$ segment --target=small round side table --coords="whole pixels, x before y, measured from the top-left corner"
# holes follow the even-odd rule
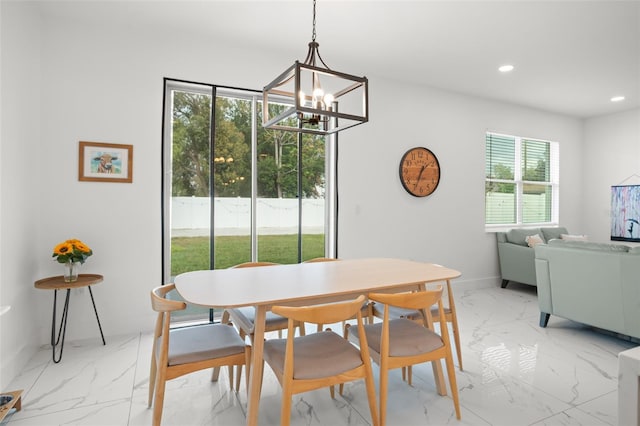
[[[52,320],[51,337],[52,355],[54,363],[59,363],[62,357],[65,337],[68,314],[71,289],[86,287],[88,288],[103,343],[103,345],[106,345],[94,299],[91,288],[92,285],[97,284],[103,281],[103,276],[96,274],[79,274],[77,281],[71,282],[65,282],[63,275],[40,279],[34,283],[35,288],[45,290],[54,290],[53,311]],[[67,289],[63,311],[57,336],[55,331],[56,327],[56,313],[57,291]],[[56,359],[56,347],[60,346],[58,357]]]

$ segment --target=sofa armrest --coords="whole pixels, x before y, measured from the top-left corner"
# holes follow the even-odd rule
[[[640,336],[640,246],[630,250],[627,254],[621,256],[623,302],[623,306],[625,327],[630,335],[636,336]]]
[[[551,283],[548,259],[546,257],[546,245],[537,245],[535,248],[535,268],[537,284],[537,292],[539,307],[540,311],[547,314],[553,314],[553,308],[551,290]]]
[[[505,242],[498,242],[498,254],[502,279],[536,286],[536,275],[534,263],[535,255],[533,248]]]

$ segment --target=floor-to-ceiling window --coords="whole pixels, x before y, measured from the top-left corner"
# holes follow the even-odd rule
[[[163,153],[163,280],[168,283],[178,274],[193,270],[226,268],[246,261],[267,261],[281,263],[297,263],[314,257],[335,256],[335,139],[266,129],[261,126],[262,97],[260,92],[165,79],[165,91]],[[187,314],[196,317],[206,312],[190,309]],[[269,108],[282,108],[275,103]]]

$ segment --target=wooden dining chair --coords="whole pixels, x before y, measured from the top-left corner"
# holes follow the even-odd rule
[[[380,366],[380,424],[385,425],[388,391],[388,375],[389,370],[431,361],[439,363],[442,358],[445,362],[457,419],[461,419],[457,385],[447,325],[442,302],[442,287],[440,284],[436,289],[405,293],[388,294],[371,292],[368,296],[370,300],[384,305],[383,321],[365,326],[364,333],[359,329],[347,328],[347,336],[353,342],[360,345],[368,344],[372,358]],[[390,306],[413,310],[422,310],[424,314],[423,325],[405,318],[391,318]],[[440,331],[439,335],[434,329],[430,309],[435,303],[438,307]]]
[[[460,335],[454,298],[451,286],[450,280],[446,280],[447,288],[447,303],[444,307],[444,312],[446,321],[451,324],[454,338],[458,363],[460,371],[463,371],[462,354],[460,339]],[[424,319],[420,310],[413,310],[400,308],[391,306],[390,313],[391,318],[406,318],[417,322],[422,323]],[[382,319],[384,314],[384,306],[379,304],[371,303],[371,316]],[[431,314],[434,322],[439,322],[439,312],[437,306],[431,306]],[[409,373],[408,382],[411,385],[411,376]]]
[[[362,306],[361,313],[368,322],[372,322],[373,315],[371,309],[370,305],[371,304],[367,303]],[[319,257],[313,258],[305,261],[302,263],[309,263],[326,262],[337,261],[341,259],[336,258]],[[317,332],[321,331],[324,325],[325,324],[317,324]],[[341,322],[343,331],[347,323],[346,320]],[[355,314],[354,316],[348,320],[356,320]]]
[[[163,408],[166,381],[200,370],[223,366],[229,366],[229,381],[232,391],[234,382],[233,366],[247,365],[247,390],[251,358],[251,347],[247,345],[232,326],[220,324],[210,324],[170,329],[171,312],[186,309],[186,302],[166,298],[167,293],[175,288],[174,283],[154,288],[151,292],[151,304],[154,311],[158,312],[152,349],[149,385],[148,407],[154,406],[152,422],[154,426],[160,425]],[[236,381],[236,393],[240,383],[240,369]]]
[[[237,327],[241,337],[243,338],[248,335],[253,343],[255,324],[255,308],[251,306],[246,307],[226,309],[223,313],[221,321],[224,324],[230,320]],[[272,312],[268,311],[266,315],[265,332],[278,331],[278,337],[282,339],[282,330],[287,329],[287,319]],[[261,267],[274,266],[279,264],[270,262],[246,262],[230,267],[233,268],[240,268]],[[297,327],[301,336],[305,334],[304,324],[298,324]]]
[[[272,311],[288,319],[288,331],[286,339],[272,339],[264,342],[264,360],[270,365],[282,387],[281,410],[281,425],[289,425],[292,395],[299,393],[326,387],[330,387],[331,397],[335,397],[333,386],[364,378],[366,387],[372,422],[374,426],[379,425],[375,394],[375,386],[369,353],[365,337],[359,349],[350,343],[342,336],[330,330],[322,331],[304,336],[294,337],[294,329],[298,323],[332,324],[355,316],[357,320],[357,329],[365,336],[361,307],[366,300],[362,294],[356,300],[304,307],[273,306]]]

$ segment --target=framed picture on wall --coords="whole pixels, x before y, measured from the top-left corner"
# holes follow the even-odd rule
[[[611,240],[616,241],[640,242],[640,185],[627,185],[623,186],[611,186]]]
[[[106,182],[132,183],[133,157],[133,145],[80,141],[79,144],[79,181]]]

